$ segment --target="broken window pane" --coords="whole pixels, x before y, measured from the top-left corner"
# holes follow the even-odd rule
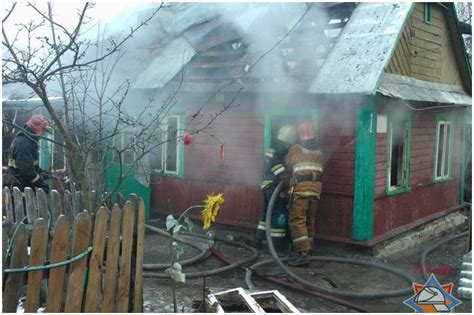
[[[392,121],[391,143],[391,151],[390,178],[390,187],[395,188],[403,186],[405,179],[405,159],[406,137],[406,121]]]

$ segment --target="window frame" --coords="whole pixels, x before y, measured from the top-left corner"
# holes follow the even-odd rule
[[[117,141],[116,143],[117,136],[120,136],[120,150],[124,149],[125,135],[128,134],[133,134],[134,129],[126,129],[112,137],[112,143],[113,147],[116,147]],[[129,149],[122,152],[121,152],[121,164],[125,166],[126,165],[128,166],[133,164],[133,162],[131,163],[125,163],[124,159],[124,155],[126,151],[130,151],[134,154],[133,155],[132,161],[136,160],[136,153],[133,149]],[[118,164],[120,161],[116,161],[116,157],[117,151],[113,150],[112,160],[113,162]]]
[[[390,114],[387,115],[387,126],[388,130],[387,137],[387,156],[386,179],[386,195],[389,196],[398,194],[402,193],[406,193],[411,191],[411,182],[410,177],[411,167],[410,163],[411,157],[411,131],[412,123],[411,114],[407,113],[402,115]],[[406,121],[405,127],[404,160],[403,162],[405,175],[404,173],[403,183],[397,187],[391,187],[391,174],[392,152],[392,145],[393,125],[394,121],[399,121],[402,120]]]
[[[166,141],[157,148],[161,150],[161,168],[153,168],[153,173],[165,176],[183,178],[184,176],[184,147],[183,142],[179,140],[183,134],[183,127],[185,124],[184,118],[184,114],[172,114],[165,117],[161,126],[162,132],[162,137],[161,141]],[[166,153],[168,149],[169,144],[168,133],[168,119],[176,117],[177,123],[177,130],[176,153],[176,171],[170,171],[166,169]]]
[[[431,25],[432,23],[432,17],[433,3],[427,2],[425,2],[424,5],[424,22]]]
[[[448,181],[453,180],[452,167],[453,162],[452,162],[454,135],[453,129],[455,120],[452,114],[436,114],[436,122],[435,141],[434,145],[433,176],[432,178],[434,183]],[[438,157],[438,153],[440,137],[440,129],[441,123],[448,123],[450,126],[450,132],[448,140],[448,149],[449,155],[447,158],[448,167],[448,171],[447,175],[441,175],[439,178],[437,175]]]

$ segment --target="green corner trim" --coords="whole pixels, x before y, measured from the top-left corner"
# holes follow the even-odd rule
[[[386,180],[386,195],[390,196],[402,193],[407,193],[411,191],[410,182],[410,171],[411,149],[411,128],[412,124],[411,113],[407,113],[402,116],[398,116],[401,114],[389,114],[388,120],[387,149],[387,157]],[[391,162],[392,130],[392,125],[394,118],[406,120],[405,133],[405,140],[404,163],[405,173],[403,178],[403,182],[401,186],[395,189],[390,188],[390,176]]]
[[[462,123],[461,131],[461,146],[460,150],[462,153],[461,157],[460,170],[460,203],[461,205],[464,201],[465,176],[466,150],[467,143],[466,138],[467,132],[468,118],[470,117],[468,114],[467,109],[466,109],[462,112],[461,117],[461,125]]]
[[[352,239],[358,241],[364,241],[371,240],[373,236],[374,195],[376,141],[377,119],[375,101],[375,97],[371,96],[368,100],[367,104],[360,104],[357,109],[355,167],[354,174],[354,193],[353,216]]]

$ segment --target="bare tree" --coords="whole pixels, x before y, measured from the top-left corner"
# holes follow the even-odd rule
[[[472,2],[456,2],[456,9],[459,20],[461,24],[461,28],[466,49],[469,58],[469,62],[472,63]]]

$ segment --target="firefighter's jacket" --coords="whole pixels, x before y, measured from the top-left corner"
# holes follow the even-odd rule
[[[291,171],[291,182],[293,189],[292,193],[295,195],[320,198],[321,190],[322,192],[321,176],[324,170],[323,159],[323,154],[320,148],[315,143],[308,143],[304,144],[296,144],[291,147],[285,161]]]
[[[287,166],[286,168],[285,158],[288,152],[288,148],[280,140],[276,140],[274,145],[268,149],[265,153],[264,172],[263,179],[261,183],[261,189],[267,189],[271,187],[275,187],[278,182],[288,177]]]
[[[40,174],[45,171],[40,168],[39,165],[38,138],[28,135],[23,132],[19,132],[14,139],[10,148],[10,156],[8,161],[9,171],[16,181],[15,184],[21,186],[22,188],[35,186],[42,181]]]

